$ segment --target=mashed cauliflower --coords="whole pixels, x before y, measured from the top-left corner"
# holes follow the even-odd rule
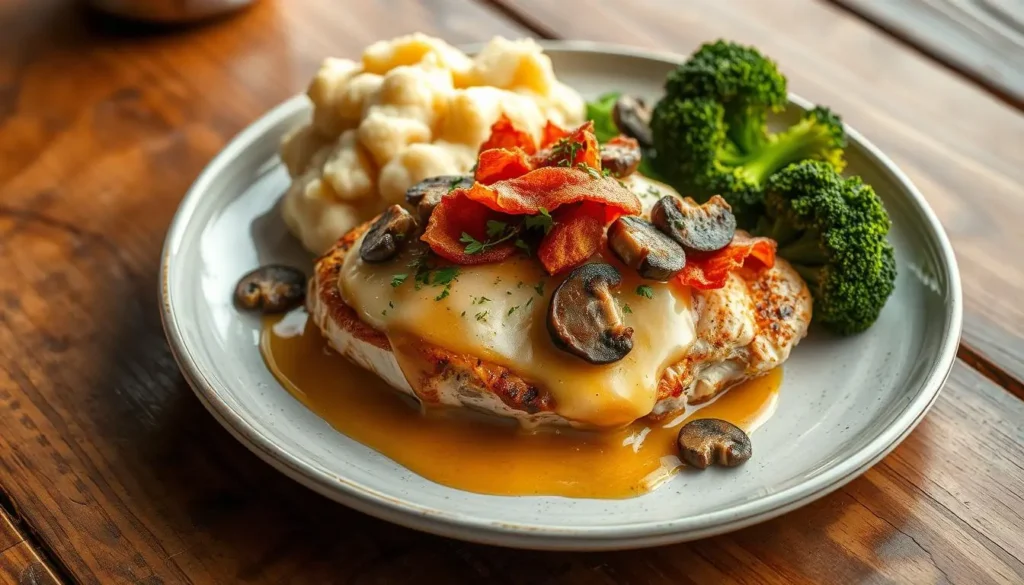
[[[473,59],[439,39],[417,34],[374,43],[365,50],[360,61],[326,58],[306,92],[315,107],[310,124],[293,130],[283,141],[280,155],[293,181],[283,200],[284,221],[309,251],[318,254],[327,250],[342,234],[380,212],[386,205],[403,202],[406,188],[430,176],[467,173],[473,166],[479,146],[488,137],[490,126],[504,113],[521,128],[538,138],[547,119],[565,127],[582,123],[586,106],[580,95],[556,79],[549,59],[534,41],[495,38]]]

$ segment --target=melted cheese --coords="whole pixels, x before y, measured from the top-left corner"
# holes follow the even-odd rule
[[[408,252],[391,262],[370,265],[359,258],[357,241],[348,255],[340,275],[340,288],[346,303],[355,309],[362,320],[394,339],[418,339],[456,353],[468,354],[507,367],[517,375],[551,394],[558,414],[579,424],[606,427],[625,425],[650,413],[655,404],[658,381],[666,367],[682,359],[695,337],[689,290],[678,285],[641,280],[632,270],[617,264],[624,280],[614,293],[621,306],[630,308],[623,313],[625,323],[634,329],[632,352],[616,363],[596,366],[557,348],[548,334],[546,316],[552,293],[566,276],[548,277],[535,259],[519,256],[501,263],[461,267],[446,296],[442,285],[415,285]],[[416,390],[414,366],[400,354],[405,343],[392,343],[410,385]],[[649,285],[653,291],[653,298],[648,299],[635,292],[640,285]],[[400,287],[391,286],[395,274],[410,273]]]

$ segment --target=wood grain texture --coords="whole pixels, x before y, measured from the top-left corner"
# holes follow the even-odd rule
[[[60,581],[30,542],[26,540],[10,517],[4,511],[0,509],[0,585],[58,585]]]
[[[547,35],[628,44],[688,54],[705,41],[726,38],[757,46],[779,63],[794,92],[831,107],[891,157],[913,180],[939,217],[955,247],[965,294],[964,344],[1018,381],[1024,379],[1024,306],[1017,302],[1017,291],[1024,287],[1024,241],[1016,235],[1024,219],[1024,154],[1024,115],[866,24],[827,3],[813,1],[711,0],[636,0],[627,12],[600,0],[549,2],[545,0],[495,0]]]
[[[533,553],[467,544],[401,529],[325,501],[257,460],[210,417],[185,385],[163,340],[157,308],[157,269],[164,232],[179,199],[201,168],[226,140],[269,107],[301,89],[323,55],[353,55],[371,40],[417,30],[442,34],[455,43],[526,32],[514,23],[469,0],[375,0],[264,1],[241,16],[176,33],[162,29],[125,35],[116,26],[78,13],[72,0],[17,0],[0,9],[0,184],[0,339],[0,487],[47,551],[79,583],[496,583],[504,585],[543,583],[1011,583],[1024,581],[1023,403],[960,363],[932,413],[893,455],[844,489],[788,516],[728,536],[659,549],[598,555]],[[1005,196],[1017,158],[951,156],[977,147],[977,133],[1007,142],[1013,128],[998,105],[986,122],[966,122],[955,131],[916,128],[931,105],[891,111],[857,110],[857,126],[894,124],[904,138],[893,145],[918,175],[949,186],[937,196],[950,222],[975,205],[955,197],[960,183],[1000,171],[986,186]],[[991,234],[970,214],[958,231],[961,245],[991,246]],[[853,105],[870,97],[854,73],[832,73],[825,79],[849,84]],[[977,105],[977,92],[939,85],[952,94],[936,98]],[[936,174],[917,149],[945,155],[946,174]],[[822,91],[808,72],[794,81],[802,93]],[[829,11],[839,38],[847,38],[846,15]],[[688,14],[687,32],[718,13]],[[1007,203],[990,214],[1000,220],[1015,210]],[[911,83],[920,74],[914,61],[904,64]],[[822,55],[811,63],[825,67],[832,59]]]
[[[905,0],[897,2],[882,0],[831,0],[847,8],[968,76],[991,88],[1017,107],[1024,107],[1024,3],[1019,0]]]

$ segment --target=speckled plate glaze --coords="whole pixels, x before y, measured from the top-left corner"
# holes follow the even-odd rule
[[[162,316],[169,343],[187,380],[208,409],[236,438],[277,469],[323,495],[364,512],[406,526],[466,540],[528,548],[559,549],[610,549],[648,546],[705,537],[758,523],[815,500],[853,479],[892,450],[923,417],[940,390],[954,360],[962,319],[961,287],[953,252],[940,224],[917,189],[889,159],[857,132],[850,130],[849,169],[877,188],[891,214],[899,274],[896,290],[876,325],[865,334],[841,340],[816,330],[796,348],[787,364],[777,413],[752,435],[756,456],[741,468],[679,474],[654,492],[628,500],[596,500],[553,497],[499,497],[469,493],[432,483],[339,433],[290,396],[268,372],[257,349],[260,321],[235,309],[230,298],[236,279],[252,268],[271,261],[310,267],[310,257],[288,233],[275,207],[289,180],[276,155],[280,136],[310,115],[308,101],[301,95],[278,106],[239,135],[208,166],[185,197],[167,235],[162,262]],[[587,43],[546,43],[559,78],[591,97],[612,88],[656,98],[665,74],[680,57]],[[807,103],[794,95],[791,116]]]

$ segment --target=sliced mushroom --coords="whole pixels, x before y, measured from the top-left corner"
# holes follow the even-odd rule
[[[616,137],[600,147],[602,168],[607,169],[612,176],[619,178],[625,177],[636,171],[641,161],[642,153],[639,145],[635,139],[622,137]]]
[[[398,205],[392,205],[381,214],[364,236],[360,248],[360,256],[363,261],[374,263],[384,262],[396,256],[402,247],[410,238],[416,227],[416,222],[410,213]]]
[[[661,281],[667,281],[684,269],[686,262],[686,255],[683,249],[670,238],[659,231],[652,225],[638,216],[623,216],[616,220],[608,229],[608,240],[609,246],[616,256],[625,264],[636,270],[641,277]]]
[[[681,459],[690,466],[700,469],[704,469],[713,464],[728,467],[734,467],[748,460],[752,455],[752,447],[749,437],[742,429],[724,420],[707,418],[692,421],[683,426],[678,435]]]
[[[243,276],[236,286],[234,298],[239,306],[248,310],[258,310],[264,313],[275,313],[287,311],[302,304],[306,293],[306,277],[301,271],[287,266],[279,265],[268,265],[256,269]]]
[[[621,283],[621,277],[618,271],[610,265],[602,263],[589,263],[574,269],[554,292],[550,303],[547,322],[549,333],[556,346],[577,356],[592,364],[606,364],[620,360],[632,350],[632,328],[624,325],[617,301],[611,291]]]
[[[687,204],[675,196],[665,196],[654,205],[651,212],[651,221],[660,230],[669,236],[688,252],[707,253],[715,252],[724,248],[732,242],[736,228],[736,219],[724,199],[716,195],[700,206]]]
[[[442,175],[444,176],[431,177],[412,185],[406,192],[406,200],[409,205],[416,210],[421,225],[426,225],[433,210],[440,201],[442,197],[452,190],[471,187],[474,181],[471,176],[455,175]]]
[[[650,148],[653,144],[653,137],[650,125],[652,113],[652,108],[646,104],[642,98],[623,94],[615,103],[612,114],[614,123],[621,133],[635,139],[645,148]]]

